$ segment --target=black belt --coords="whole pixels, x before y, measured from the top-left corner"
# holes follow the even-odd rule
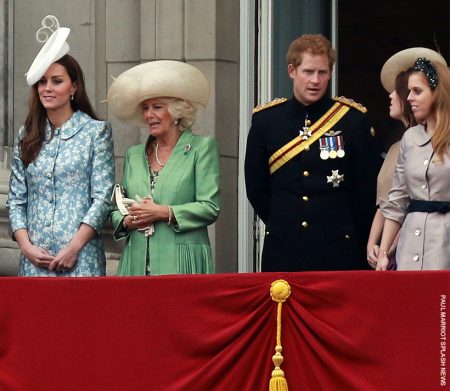
[[[415,212],[425,212],[429,213],[436,212],[444,214],[448,213],[450,210],[450,202],[444,201],[433,201],[417,200],[411,199],[408,208],[408,213]]]

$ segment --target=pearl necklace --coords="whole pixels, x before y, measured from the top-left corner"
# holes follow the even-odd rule
[[[166,165],[160,161],[158,153],[159,147],[159,142],[156,142],[155,151],[155,156],[156,160],[160,167],[164,167]]]

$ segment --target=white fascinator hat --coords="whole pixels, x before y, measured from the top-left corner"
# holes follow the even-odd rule
[[[188,101],[197,108],[206,107],[209,97],[209,84],[207,79],[201,71],[192,65],[180,61],[168,60],[159,60],[140,64],[125,71],[116,78],[108,90],[107,98],[108,106],[116,118],[124,122],[136,126],[147,127],[143,117],[141,103],[148,99],[160,97],[169,97],[182,99]]]
[[[42,21],[42,26],[36,33],[36,38],[38,42],[45,43],[33,61],[26,75],[27,84],[30,86],[34,85],[45,73],[51,64],[55,62],[69,52],[70,48],[66,40],[70,32],[70,29],[66,27],[59,27],[59,23],[56,17],[52,15],[47,15]]]

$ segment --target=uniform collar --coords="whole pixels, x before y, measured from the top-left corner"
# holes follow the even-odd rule
[[[413,142],[418,146],[422,146],[428,143],[431,139],[431,135],[428,133],[423,125],[420,124],[416,126],[411,129],[414,129],[412,137]]]
[[[72,117],[68,120],[59,128],[55,130],[56,137],[60,133],[62,139],[68,139],[75,135],[79,131],[91,120],[91,117],[83,112],[77,111],[73,113]],[[47,118],[46,125],[46,135],[51,133],[51,126],[49,121]]]
[[[302,108],[309,114],[313,116],[316,114],[322,115],[321,114],[328,109],[333,101],[325,94],[322,98],[315,102],[309,105],[305,105],[299,101],[298,101],[294,95],[292,98],[294,104]]]

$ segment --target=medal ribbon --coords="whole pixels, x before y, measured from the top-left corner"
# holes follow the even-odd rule
[[[302,140],[301,136],[298,136],[282,147],[273,154],[272,155],[269,160],[269,166],[270,174],[272,174],[290,160],[299,154],[312,144],[335,125],[351,108],[337,101],[324,115],[309,128],[311,135],[307,140]]]
[[[338,136],[337,137],[337,141],[338,151],[341,150],[343,151],[344,148],[343,137],[344,136],[340,135]]]
[[[332,137],[328,137],[327,140],[328,142],[329,140],[330,150],[335,150],[335,151],[337,150],[336,145],[336,139],[333,135]]]

